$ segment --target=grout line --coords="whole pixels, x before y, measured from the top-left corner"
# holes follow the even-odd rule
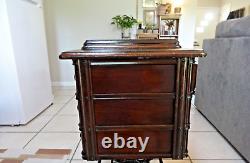
[[[190,155],[188,155],[189,161],[192,163],[193,163],[192,159],[191,159]]]
[[[73,159],[79,146],[80,146],[81,140],[82,139],[80,139],[77,145],[75,151],[74,149],[74,153],[73,153],[71,158],[70,159],[70,163],[71,163],[71,162]]]
[[[68,103],[72,100],[75,96],[71,97],[61,108],[62,109],[59,109],[59,111],[55,113],[57,114],[54,114],[51,118],[39,131],[39,132],[34,135],[23,147],[24,150],[30,142],[45,128],[59,113]]]

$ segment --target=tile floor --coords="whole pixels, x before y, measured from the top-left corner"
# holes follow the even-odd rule
[[[78,115],[76,107],[77,103],[74,97],[75,90],[72,88],[55,88],[54,93],[55,97],[54,101],[54,105],[50,107],[28,124],[24,126],[14,127],[8,127],[0,126],[0,148],[23,148],[26,150],[30,150],[40,148],[68,148],[72,149],[72,152],[66,163],[76,163],[85,162],[81,160],[81,141],[79,136],[78,123]],[[189,155],[190,157],[182,161],[163,160],[166,163],[245,163],[242,159],[234,150],[217,132],[203,116],[194,108],[191,109],[191,128],[189,136]],[[158,163],[158,160],[153,160],[152,163]],[[105,163],[109,163],[109,161],[105,161]]]

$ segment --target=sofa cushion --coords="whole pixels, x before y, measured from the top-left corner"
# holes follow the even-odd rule
[[[236,37],[245,37],[250,36],[250,16],[248,16],[243,18],[230,20],[222,22],[217,25],[216,34],[216,38]]]

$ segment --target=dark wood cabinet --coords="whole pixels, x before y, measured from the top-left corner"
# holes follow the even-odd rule
[[[78,101],[78,106],[80,121],[79,127],[80,127],[83,145],[83,158],[89,160],[112,159],[141,159],[164,158],[183,159],[187,154],[188,129],[190,125],[189,118],[192,94],[195,88],[196,68],[193,61],[195,57],[204,57],[205,55],[202,50],[189,50],[181,49],[175,40],[106,40],[86,41],[82,50],[63,52],[60,56],[61,59],[72,59],[75,67],[75,76],[77,88],[76,97]],[[143,142],[145,146],[143,150]]]
[[[96,94],[129,93],[170,93],[175,92],[175,88],[176,74],[175,72],[177,63],[170,63],[171,61],[166,60],[165,64],[153,63],[149,64],[148,62],[135,65],[136,61],[135,59],[133,62],[120,62],[115,64],[115,66],[113,62],[105,62],[105,65],[91,66],[92,71],[91,72],[92,79],[93,85],[93,92]]]

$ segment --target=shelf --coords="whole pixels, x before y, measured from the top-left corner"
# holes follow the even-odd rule
[[[166,20],[173,19],[180,19],[181,15],[182,14],[168,14],[164,15],[157,15],[160,16],[161,20],[165,20],[166,18]]]
[[[160,35],[160,37],[178,37],[178,35]]]

